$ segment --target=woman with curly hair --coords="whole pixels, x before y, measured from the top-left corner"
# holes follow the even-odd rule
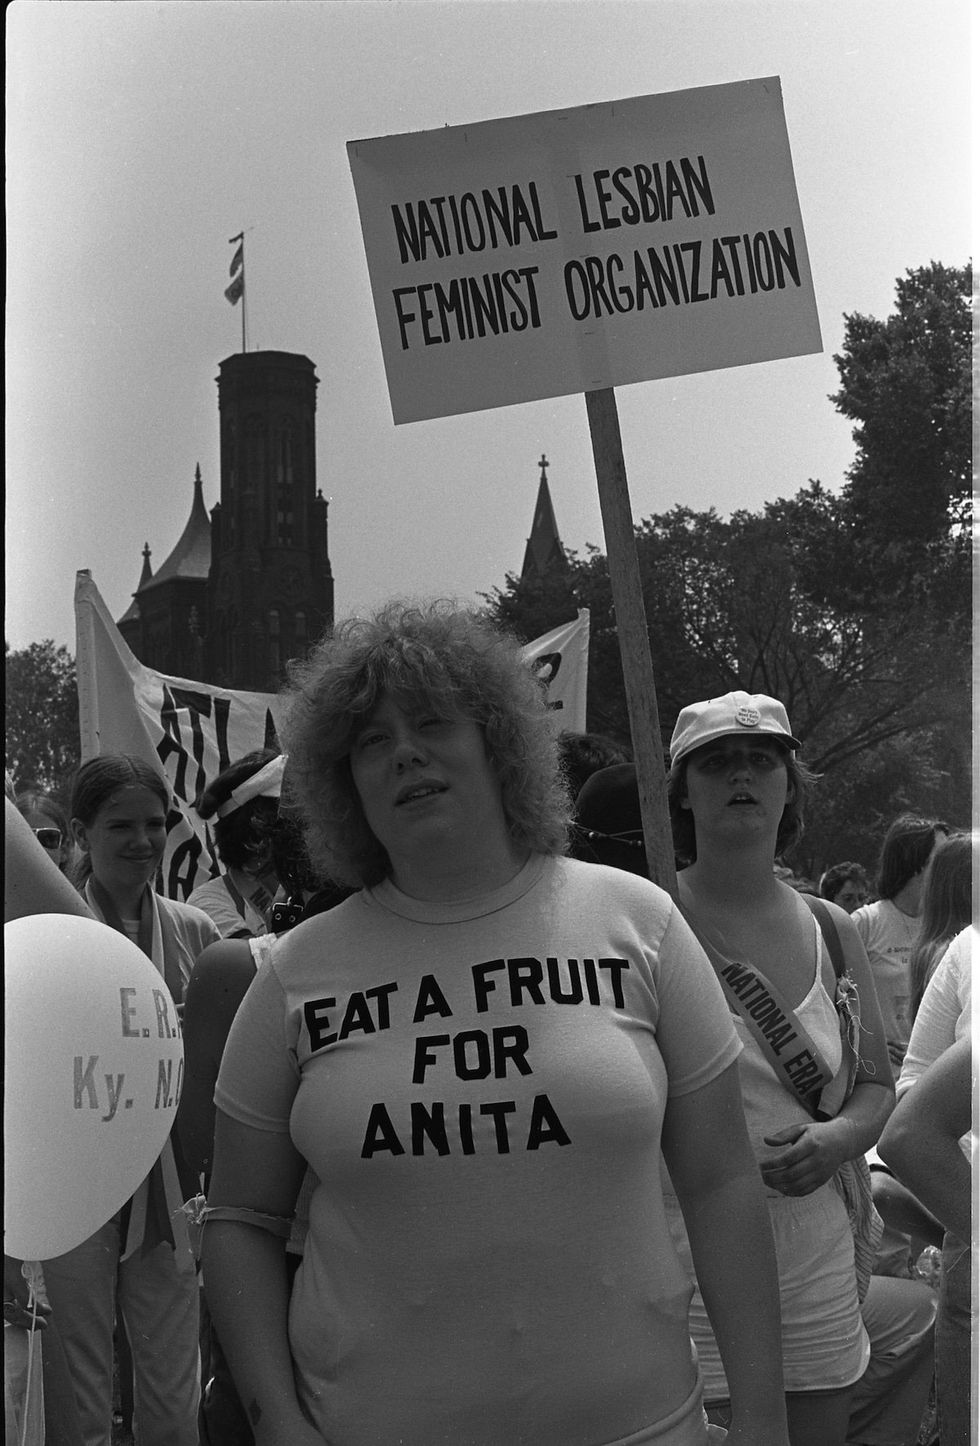
[[[289,753],[288,799],[300,809],[315,871],[360,891],[276,941],[235,1017],[218,1078],[214,1166],[204,1218],[203,1257],[209,1304],[259,1446],[437,1446],[533,1442],[537,1446],[701,1446],[710,1440],[686,1317],[691,1288],[667,1236],[659,1161],[669,1159],[732,1383],[732,1446],[786,1446],[771,1240],[737,1093],[734,1032],[708,963],[667,895],[645,880],[563,858],[568,814],[550,713],[517,643],[465,609],[391,604],[373,617],[343,622],[293,675],[282,742]],[[315,1175],[302,1262],[288,1294],[283,1244],[305,1170]],[[741,1248],[732,1251],[726,1232],[738,1218]]]
[[[845,861],[832,866],[824,872],[819,879],[819,896],[836,904],[850,914],[863,905],[869,893],[869,882],[866,872],[860,864],[852,861]]]

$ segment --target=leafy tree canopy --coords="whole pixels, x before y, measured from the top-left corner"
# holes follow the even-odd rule
[[[834,359],[842,379],[840,389],[831,399],[840,412],[857,423],[852,433],[857,449],[842,495],[860,569],[878,589],[939,600],[948,586],[946,544],[952,530],[966,553],[971,494],[972,407],[971,349],[972,341],[972,267],[952,268],[935,263],[909,272],[896,282],[896,310],[884,321],[857,313],[846,316],[843,349]]]
[[[6,725],[6,769],[12,776],[16,790],[35,784],[66,802],[71,777],[80,762],[78,701],[74,661],[66,648],[47,640],[15,651],[5,642]]]

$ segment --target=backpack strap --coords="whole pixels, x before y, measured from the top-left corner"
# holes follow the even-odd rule
[[[839,934],[831,912],[823,899],[805,893],[802,897],[816,919],[821,931],[837,979],[840,980],[847,971]]]

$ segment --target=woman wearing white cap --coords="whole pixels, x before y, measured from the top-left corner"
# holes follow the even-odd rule
[[[766,1188],[780,1273],[784,1373],[791,1446],[842,1446],[846,1437],[851,1391],[868,1364],[868,1342],[860,1314],[858,1274],[879,1224],[861,1187],[863,1154],[877,1139],[894,1102],[886,1042],[867,960],[855,929],[844,910],[805,898],[774,876],[773,859],[801,835],[803,795],[812,777],[795,756],[799,745],[782,704],[769,696],[734,692],[682,709],[672,739],[668,797],[678,859],[686,863],[677,877],[682,910],[703,944],[723,986],[743,1045],[739,1071],[747,1122]],[[722,1422],[729,1389],[699,1293],[690,1318],[705,1382],[705,1400]],[[683,1250],[683,1224],[676,1210],[671,1222]],[[862,1228],[853,1233],[849,1205]]]

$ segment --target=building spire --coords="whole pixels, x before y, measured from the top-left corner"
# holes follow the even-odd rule
[[[151,555],[151,550],[146,540],[142,554],[143,558],[143,565],[137,591],[152,578]]]
[[[547,479],[548,460],[543,452],[539,461],[540,475],[537,499],[533,519],[531,533],[528,539],[520,579],[522,583],[534,578],[540,579],[551,570],[565,570],[567,562],[558,532]]]

